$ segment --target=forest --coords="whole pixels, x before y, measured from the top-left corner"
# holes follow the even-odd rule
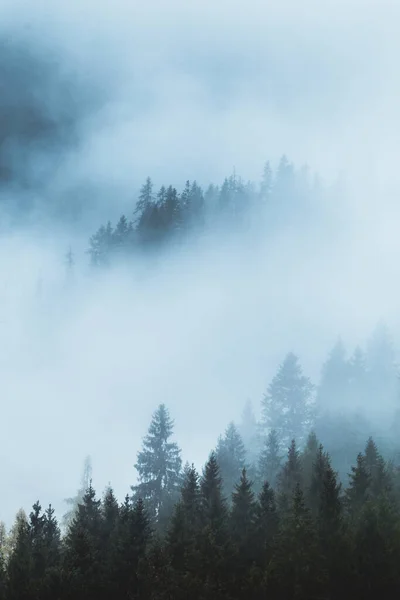
[[[240,423],[229,422],[200,471],[183,457],[178,443],[174,438],[174,422],[166,405],[161,403],[154,412],[134,465],[138,477],[121,504],[110,485],[100,496],[94,487],[90,457],[86,461],[79,491],[67,501],[70,508],[59,523],[51,505],[44,510],[37,500],[28,516],[21,508],[9,533],[1,526],[1,598],[14,600],[97,599],[252,599],[271,598],[278,599],[393,598],[400,593],[400,469],[398,439],[398,381],[392,340],[388,328],[379,323],[365,349],[357,347],[348,359],[343,342],[339,339],[323,365],[319,383],[315,386],[303,371],[298,356],[288,352],[261,400],[258,420],[250,402],[245,405]],[[381,397],[391,408],[382,449],[370,433],[377,425],[367,421],[368,405]]]
[[[149,176],[140,190],[137,201],[133,203],[131,215],[122,214],[115,226],[109,221],[103,225],[90,237],[88,252],[92,266],[105,266],[139,253],[143,256],[172,244],[176,245],[189,244],[200,235],[209,232],[219,231],[223,236],[242,233],[262,227],[262,235],[273,235],[283,227],[295,222],[297,227],[301,227],[301,223],[319,218],[324,207],[323,198],[329,193],[317,176],[312,174],[306,166],[298,168],[283,154],[275,170],[271,165],[271,161],[266,161],[260,182],[245,181],[234,172],[223,180],[222,185],[210,184],[205,190],[195,181],[186,181],[181,193],[172,185],[162,185],[156,193],[152,180]]]

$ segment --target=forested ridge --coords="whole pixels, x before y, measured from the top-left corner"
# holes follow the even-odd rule
[[[257,225],[264,228],[264,233],[271,233],[282,225],[296,221],[299,227],[304,220],[319,217],[318,202],[322,204],[323,187],[317,176],[312,176],[307,167],[298,168],[283,155],[275,171],[268,160],[265,165],[260,182],[245,181],[234,172],[219,185],[211,184],[204,190],[196,181],[187,181],[180,192],[172,185],[162,185],[157,192],[149,176],[141,188],[137,200],[133,203],[130,215],[122,214],[115,226],[109,221],[101,226],[90,238],[88,252],[93,266],[110,265],[118,259],[153,250],[164,248],[167,243],[185,243],[197,235],[217,227],[223,228],[224,232],[246,231]]]
[[[342,340],[337,342],[324,363],[318,386],[304,373],[297,355],[287,353],[261,399],[258,419],[250,402],[245,405],[240,423],[229,422],[200,471],[184,459],[174,435],[174,422],[165,403],[156,408],[134,465],[138,477],[121,504],[109,486],[100,498],[94,487],[90,458],[86,461],[81,485],[60,525],[51,506],[44,511],[37,500],[28,516],[21,509],[9,533],[3,525],[0,538],[1,564],[1,599],[169,599],[189,598],[210,599],[274,598],[278,599],[393,598],[400,593],[400,470],[398,436],[398,381],[393,342],[388,329],[380,323],[364,349],[359,347],[348,354]],[[367,418],[368,406],[378,398],[390,407],[390,417],[380,430],[386,441],[382,448],[371,434],[378,426]],[[347,411],[339,410],[341,401]]]

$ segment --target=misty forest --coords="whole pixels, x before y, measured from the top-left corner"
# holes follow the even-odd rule
[[[204,3],[159,3],[154,13],[146,6],[132,10],[124,0],[115,0],[113,11],[103,3],[71,0],[69,12],[48,2],[22,8],[7,1],[0,8],[0,366],[3,417],[0,469],[4,492],[0,508],[0,600],[372,600],[400,598],[400,357],[398,203],[397,165],[393,161],[393,78],[371,90],[370,82],[391,65],[389,20],[385,48],[362,36],[358,11],[351,39],[327,1],[325,23],[306,2],[301,16],[292,1],[290,17],[277,6],[267,12],[253,0],[240,18]],[[383,23],[372,18],[377,40]]]

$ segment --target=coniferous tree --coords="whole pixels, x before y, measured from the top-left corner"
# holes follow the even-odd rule
[[[295,440],[293,440],[288,450],[287,459],[278,476],[278,481],[279,503],[282,512],[287,511],[289,508],[290,499],[292,498],[293,492],[296,486],[301,486],[303,477],[302,476],[302,467],[300,454],[297,448]]]
[[[200,484],[201,511],[202,529],[198,539],[199,560],[198,565],[198,576],[203,582],[204,598],[223,598],[226,593],[224,579],[230,554],[228,548],[228,514],[225,497],[223,497],[221,476],[215,453],[212,452],[204,468]]]
[[[140,571],[150,544],[152,533],[149,517],[143,501],[139,498],[134,504],[127,495],[125,501],[120,509],[117,526],[114,532],[112,548],[109,558],[108,569],[110,574],[109,597],[122,598],[140,597],[140,593],[143,589],[145,584],[140,577]]]
[[[354,517],[358,517],[362,508],[367,500],[371,481],[371,476],[367,466],[365,457],[362,453],[358,453],[356,465],[351,467],[351,473],[349,477],[349,486],[346,491],[346,502],[349,513]]]
[[[349,387],[350,371],[348,362],[346,358],[346,350],[340,337],[330,352],[327,360],[322,367],[321,381],[318,387],[317,396],[317,404],[319,410],[331,411],[339,406],[346,406],[349,392]]]
[[[7,569],[7,597],[11,600],[33,600],[32,585],[32,549],[30,540],[29,524],[24,513],[18,512],[14,530],[15,536],[15,540],[8,560]]]
[[[273,379],[262,402],[262,424],[266,430],[275,429],[282,444],[289,445],[291,440],[295,439],[298,444],[302,443],[311,424],[312,412],[311,413],[312,394],[314,387],[309,378],[303,375],[302,370],[296,355],[289,353],[280,367],[277,374]]]
[[[143,499],[151,519],[156,520],[160,526],[172,511],[174,504],[178,500],[182,478],[181,471],[182,462],[178,445],[170,440],[173,433],[173,422],[165,405],[161,404],[153,415],[149,430],[143,441],[143,449],[139,452],[135,466],[138,472],[139,483],[132,487],[134,497]]]
[[[147,177],[146,181],[140,190],[139,197],[133,214],[138,214],[142,215],[148,211],[150,207],[153,203],[153,186],[151,178]]]
[[[311,431],[308,436],[305,446],[301,454],[301,458],[303,477],[303,484],[305,491],[310,487],[315,464],[317,457],[320,444],[319,445],[318,439],[314,431]]]
[[[90,456],[85,457],[84,465],[81,480],[80,486],[77,493],[75,497],[72,497],[65,499],[65,503],[71,507],[69,511],[63,515],[63,523],[64,527],[68,528],[72,521],[78,509],[78,505],[82,502],[85,494],[90,485],[90,482],[92,478],[92,464]]]
[[[221,474],[224,495],[228,498],[232,494],[235,484],[239,479],[242,470],[245,466],[246,458],[246,451],[240,434],[234,423],[230,423],[226,429],[224,437],[219,439],[216,450],[216,457]]]
[[[252,403],[249,399],[245,405],[244,409],[242,413],[241,422],[238,428],[238,431],[242,439],[250,462],[255,463],[259,451],[259,447],[260,443],[259,438],[258,426],[256,418],[254,414]]]
[[[268,567],[269,579],[269,591],[272,597],[295,598],[317,598],[324,597],[327,582],[327,578],[324,560],[320,552],[316,529],[305,503],[303,493],[298,483],[293,492],[290,509],[285,517],[275,543],[274,553]]]
[[[266,480],[274,489],[276,486],[278,473],[280,472],[282,461],[281,445],[278,438],[276,430],[272,429],[268,435],[258,461],[258,478],[262,485]]]
[[[102,576],[104,569],[101,559],[101,544],[102,526],[101,503],[96,497],[96,493],[90,481],[89,486],[69,527],[65,542],[65,547],[63,559],[64,583],[67,587],[69,596],[77,600],[85,600],[99,597],[103,584]]]

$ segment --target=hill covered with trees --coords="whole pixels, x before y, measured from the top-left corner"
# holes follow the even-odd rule
[[[6,600],[166,598],[235,599],[272,597],[277,599],[348,598],[394,598],[400,591],[400,468],[397,424],[399,420],[397,373],[391,336],[382,323],[373,333],[365,351],[358,346],[348,358],[343,342],[339,340],[325,361],[317,387],[304,373],[297,355],[288,352],[260,402],[260,419],[255,416],[251,403],[246,404],[240,424],[230,423],[216,442],[201,470],[183,459],[182,452],[174,436],[174,423],[164,403],[156,408],[134,466],[138,477],[121,504],[110,485],[100,498],[93,487],[91,462],[87,458],[78,495],[67,500],[70,507],[60,528],[51,505],[45,511],[37,500],[28,516],[21,509],[9,533],[3,525],[0,540],[0,597]],[[392,438],[386,431],[386,442],[382,448],[370,434],[377,424],[361,419],[357,403],[349,407],[351,397],[366,403],[378,397],[391,405]],[[346,412],[340,411],[340,401],[348,404]]]

